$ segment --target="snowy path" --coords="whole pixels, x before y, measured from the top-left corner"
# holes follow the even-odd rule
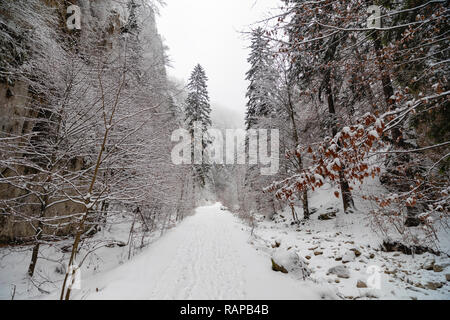
[[[220,210],[220,203],[212,206],[198,208],[197,213],[169,232],[141,254],[132,260],[111,271],[83,280],[83,290],[76,292],[74,299],[84,299],[316,299],[320,298],[320,290],[310,283],[294,280],[286,275],[272,271],[269,257],[258,251],[247,243],[249,237],[248,232],[244,231],[241,223],[229,212]]]

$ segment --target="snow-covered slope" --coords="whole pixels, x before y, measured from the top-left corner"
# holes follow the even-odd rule
[[[260,216],[252,241],[257,248],[269,254],[280,251],[295,250],[299,256],[307,260],[308,267],[312,270],[311,278],[319,283],[327,283],[337,290],[339,297],[346,299],[450,299],[450,283],[447,279],[450,272],[450,259],[448,255],[450,235],[441,230],[440,235],[441,242],[440,247],[441,255],[437,256],[430,253],[407,255],[401,252],[385,252],[380,249],[386,235],[375,233],[370,224],[369,206],[358,196],[355,200],[357,210],[350,214],[344,214],[341,201],[333,196],[335,190],[328,184],[310,194],[310,207],[317,210],[308,221],[303,221],[300,225],[292,223],[292,214],[290,208],[278,213],[270,221]],[[348,277],[340,277],[328,269],[336,267],[347,270]],[[335,212],[337,216],[327,220],[319,220],[318,216],[327,212]],[[299,217],[302,218],[302,209],[296,207]],[[380,187],[374,180],[372,188]],[[363,281],[367,288],[361,287]]]

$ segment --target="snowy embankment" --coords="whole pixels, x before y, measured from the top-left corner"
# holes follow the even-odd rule
[[[385,252],[380,249],[385,236],[377,234],[370,228],[369,206],[358,197],[355,197],[357,211],[350,214],[344,214],[340,200],[333,197],[334,190],[328,184],[311,194],[310,205],[315,211],[310,220],[297,225],[292,223],[292,214],[290,208],[275,215],[271,221],[260,217],[254,232],[253,244],[261,251],[271,254],[281,251],[294,250],[299,256],[307,261],[307,265],[311,272],[311,278],[318,283],[327,283],[335,288],[339,297],[346,299],[450,299],[450,260],[448,254],[450,235],[442,229],[439,234],[441,255],[437,256],[430,253],[407,255],[401,252]],[[327,214],[326,220],[319,220],[319,215]],[[302,208],[296,208],[297,214],[302,217]]]

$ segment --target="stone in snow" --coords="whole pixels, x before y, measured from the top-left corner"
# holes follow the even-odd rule
[[[354,252],[349,250],[349,251],[346,252],[342,258],[342,262],[345,263],[350,262],[355,260],[356,256]]]
[[[307,266],[306,261],[299,257],[297,253],[291,250],[286,251],[284,250],[277,250],[272,256],[272,269],[275,271],[279,271],[285,273],[291,273],[299,276],[304,279],[309,276],[311,272]]]
[[[346,278],[344,279],[350,278],[350,273],[346,266],[343,265],[339,265],[328,269],[328,274],[334,274],[338,277],[341,278]]]
[[[362,280],[358,280],[357,283],[357,288],[367,288],[367,284],[363,281]]]

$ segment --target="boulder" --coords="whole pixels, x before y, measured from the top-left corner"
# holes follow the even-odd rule
[[[450,281],[450,274],[446,274],[446,276],[445,276],[447,281]]]
[[[428,270],[433,270],[434,264],[435,264],[435,260],[433,259],[430,259],[426,260],[422,266],[423,269]]]
[[[306,261],[298,256],[298,254],[292,250],[287,251],[281,250],[277,250],[273,255],[271,259],[272,263],[272,270],[284,273],[291,273],[299,276],[304,279],[309,276],[311,272],[307,265]]]
[[[356,256],[354,252],[349,250],[350,251],[348,251],[344,254],[342,258],[342,262],[345,263],[350,262],[355,260]]]
[[[427,284],[425,286],[427,289],[436,290],[440,288],[442,288],[443,284],[440,282],[427,282]]]
[[[322,214],[321,213],[318,217],[318,220],[330,220],[336,217],[336,215],[337,211],[331,211],[333,212],[329,212]]]
[[[367,284],[363,281],[362,280],[358,280],[356,286],[358,288],[367,288]]]
[[[288,272],[284,267],[283,265],[280,265],[275,262],[273,258],[271,259],[272,265],[272,270],[276,271],[277,272],[288,273]]]
[[[328,269],[327,275],[328,274],[333,274],[340,278],[344,278],[346,279],[350,278],[350,273],[346,266],[340,265],[339,265]]]
[[[433,271],[436,272],[442,272],[444,269],[444,267],[440,265],[434,264],[433,267]]]

